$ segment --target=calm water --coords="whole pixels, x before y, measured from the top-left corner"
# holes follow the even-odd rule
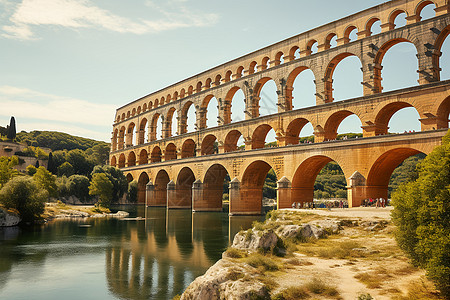
[[[0,229],[0,299],[166,299],[170,299],[184,290],[197,276],[201,275],[220,258],[231,237],[242,228],[249,228],[254,220],[262,217],[229,217],[224,213],[192,213],[188,210],[167,210],[163,208],[148,208],[146,212],[144,207],[124,207],[133,216],[148,217],[143,221],[107,219],[56,220],[44,225],[27,230],[15,228]]]

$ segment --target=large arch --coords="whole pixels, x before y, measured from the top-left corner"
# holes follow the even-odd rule
[[[111,166],[114,167],[116,166],[117,162],[116,161],[116,157],[114,156],[112,156],[110,163]]]
[[[321,155],[317,155],[308,158],[301,163],[297,168],[295,172],[292,180],[291,191],[291,202],[300,202],[298,203],[312,202],[314,197],[314,184],[316,180],[317,176],[324,166],[334,160],[327,156]]]
[[[126,147],[130,147],[134,145],[134,136],[135,126],[134,122],[131,122],[128,126],[127,130],[126,139]]]
[[[136,164],[136,156],[134,152],[132,150],[128,155],[127,164],[128,168],[130,166],[135,166]]]
[[[185,134],[183,133],[193,132],[195,128],[194,127],[196,122],[195,117],[195,108],[192,101],[187,101],[183,106],[181,111],[180,122],[180,133],[178,134]]]
[[[139,154],[139,165],[148,164],[148,154],[146,150],[144,149],[142,149]]]
[[[252,117],[257,117],[265,115],[269,115],[277,112],[277,105],[278,101],[277,88],[275,81],[269,77],[264,77],[259,80],[254,86],[252,100],[250,104],[247,109],[250,113]]]
[[[449,96],[441,103],[437,111],[437,119],[438,117],[437,124],[437,129],[449,128],[449,124],[450,104],[450,96]]]
[[[158,139],[158,133],[161,133],[161,129],[159,125],[158,125],[160,117],[160,115],[159,113],[155,113],[152,118],[152,120],[150,130],[150,141],[153,141]]]
[[[183,167],[180,171],[177,177],[176,186],[176,199],[168,199],[168,208],[192,208],[192,186],[195,180],[195,176],[192,170],[188,167]]]
[[[388,195],[388,186],[390,178],[392,173],[404,160],[413,155],[419,154],[423,152],[416,149],[410,148],[398,148],[387,151],[378,157],[371,167],[367,177],[366,186],[366,198],[382,198],[387,199]]]
[[[245,109],[245,95],[240,87],[234,86],[226,94],[223,106],[223,119],[224,124],[228,124],[234,122],[241,121],[245,119],[244,111]]]
[[[441,72],[437,71],[436,77],[440,80],[447,79],[449,78],[442,78],[443,76],[442,75],[443,67],[441,62],[443,53],[442,54],[442,49],[444,45],[444,43],[448,44],[450,42],[446,41],[447,38],[450,34],[450,25],[448,25],[441,31],[436,40],[434,46],[433,57],[432,55],[434,69],[437,70],[442,70]],[[445,53],[446,57],[450,57],[450,53]],[[446,67],[448,72],[449,70],[450,72],[450,67]]]
[[[390,40],[382,45],[377,52],[374,61],[373,75],[374,81],[374,92],[378,93],[383,91],[382,78],[383,61],[386,54],[391,48],[398,44],[403,43],[408,43],[413,44],[416,51],[415,55],[418,53],[417,49],[414,44],[410,41],[404,38],[396,38]],[[417,58],[415,62],[418,62]],[[415,74],[419,74],[416,71]]]
[[[161,162],[162,152],[159,146],[155,146],[152,151],[151,153],[151,157],[150,159],[152,163],[159,162]]]
[[[324,139],[325,141],[329,140],[333,140],[337,138],[339,126],[344,119],[351,115],[354,115],[354,113],[350,111],[346,110],[342,110],[334,113],[329,117],[328,118],[325,124],[324,129]]]
[[[117,150],[123,149],[124,148],[125,140],[125,130],[126,132],[125,126],[122,126],[119,131],[118,142],[118,148]]]
[[[270,125],[266,124],[262,124],[257,127],[254,131],[252,135],[252,149],[257,149],[264,148],[265,146],[267,134],[273,129]]]
[[[143,118],[140,123],[139,129],[138,144],[143,144],[147,142],[148,142],[148,135],[147,124],[148,122],[146,118]]]
[[[164,161],[174,160],[177,159],[177,151],[176,147],[174,143],[169,143],[166,147],[164,155]]]
[[[154,191],[152,199],[148,199],[147,205],[152,206],[166,206],[167,204],[167,185],[170,181],[168,173],[164,170],[160,170],[157,174],[155,178],[154,189]]]
[[[205,155],[216,154],[218,151],[216,143],[217,139],[214,135],[210,134],[203,139],[201,146],[201,155]]]
[[[196,146],[195,142],[191,139],[186,139],[188,140],[184,141],[182,146],[181,153],[181,158],[185,158],[194,157],[196,156]]]
[[[316,94],[315,78],[314,74],[311,69],[304,66],[301,66],[294,69],[289,75],[286,82],[286,102],[283,108],[286,110],[291,110],[297,108],[310,107],[316,105],[316,101],[315,92]],[[311,81],[307,83],[308,76]],[[298,98],[298,100],[294,100]]]
[[[257,160],[248,165],[245,170],[242,177],[242,181],[240,185],[239,201],[236,201],[231,195],[230,197],[230,213],[236,212],[256,214],[261,213],[262,209],[263,187],[267,175],[272,166],[266,162],[261,160]],[[230,196],[232,193],[230,190]]]
[[[121,155],[120,153],[118,165],[119,168],[123,168],[125,167],[125,163],[126,159],[124,153],[122,153]]]
[[[230,152],[237,151],[238,149],[238,145],[237,145],[239,140],[242,135],[240,131],[236,130],[231,130],[233,131],[228,132],[225,138],[224,145],[224,152]]]
[[[166,137],[169,137],[177,135],[178,119],[177,121],[178,117],[175,107],[171,107],[167,113],[166,119],[166,121],[167,119],[165,133],[166,131]]]
[[[224,187],[224,181],[228,173],[225,167],[219,164],[214,164],[209,168],[205,174],[203,182],[203,195],[202,200],[193,204],[195,210],[212,211],[222,211],[222,203]]]
[[[142,172],[139,177],[138,182],[138,199],[137,199],[139,204],[144,204],[146,199],[146,186],[149,181],[149,178],[147,173],[146,172]]]
[[[339,63],[348,57],[354,56],[358,57],[355,54],[347,52],[344,52],[334,57],[329,63],[325,71],[325,77],[324,75],[325,83],[325,101],[326,103],[331,102],[334,100],[333,93],[333,75]],[[361,61],[360,64],[361,66]]]

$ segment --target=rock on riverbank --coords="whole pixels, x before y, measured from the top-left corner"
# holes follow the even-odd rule
[[[18,225],[18,224],[21,220],[19,216],[18,215],[11,212],[9,212],[2,208],[0,208],[0,227],[9,227]]]

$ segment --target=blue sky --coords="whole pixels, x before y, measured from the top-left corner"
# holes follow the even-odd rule
[[[135,99],[202,71],[278,41],[361,10],[385,2],[381,0],[340,0],[305,1],[301,0],[282,1],[249,0],[245,1],[177,0],[161,1],[139,0],[131,1],[109,0],[0,0],[0,125],[8,125],[11,114],[16,117],[18,130],[53,130],[101,140],[110,141],[115,109]],[[414,49],[405,45],[394,46],[391,57],[387,54],[386,61],[392,60],[392,70],[385,66],[383,78],[392,72],[391,89],[415,84],[417,75]],[[358,97],[361,89],[358,61],[342,61],[335,74],[335,98]],[[269,85],[263,91],[267,96],[265,101],[269,114],[274,92]],[[411,68],[410,76],[398,75],[398,63],[403,63],[405,68]],[[300,88],[293,92],[296,99],[311,97],[306,86],[303,93],[299,93]],[[398,62],[396,55],[412,58]],[[443,48],[444,56],[449,45],[447,41]]]

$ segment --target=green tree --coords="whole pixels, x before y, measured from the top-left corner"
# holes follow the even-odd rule
[[[90,197],[90,189],[89,191],[90,182],[88,177],[81,175],[73,175],[68,178],[68,191],[69,195],[71,195],[75,196],[82,202],[86,202]]]
[[[83,175],[87,175],[91,173],[92,169],[95,166],[89,161],[88,161],[87,157],[83,151],[79,149],[75,149],[75,150],[68,151],[66,155],[66,161],[70,163],[73,166],[75,174]]]
[[[97,173],[104,173],[113,184],[113,189],[112,202],[117,203],[119,199],[123,196],[125,192],[127,192],[128,187],[128,183],[126,178],[121,170],[115,167],[110,166],[106,165],[101,166],[95,166],[91,174],[92,176]]]
[[[106,175],[107,174],[101,173],[93,174],[91,182],[89,188],[89,194],[98,197],[98,204],[103,207],[109,208],[113,192],[113,185]]]
[[[16,127],[15,118],[12,116],[10,120],[10,124],[8,128],[7,137],[10,140],[14,140],[16,137]]]
[[[450,299],[450,179],[450,130],[443,139],[442,145],[434,149],[418,166],[418,179],[401,185],[392,195],[394,209],[392,213],[393,222],[397,225],[396,238],[400,247],[406,251],[416,265],[426,269],[428,277],[432,279],[444,297]]]
[[[56,183],[58,194],[61,198],[62,197],[70,196],[69,187],[69,180],[66,176],[56,177]]]
[[[19,177],[16,177],[12,179],[7,183],[4,186],[0,191],[0,202],[6,209],[14,209],[18,211],[23,222],[31,222],[37,219],[44,211],[45,201],[48,197],[48,194],[46,190],[40,188],[32,178],[28,176],[23,176]]]
[[[28,174],[28,175],[32,176],[36,173],[37,169],[34,165],[28,165],[26,168],[26,170]]]
[[[42,166],[38,168],[36,172],[33,176],[33,178],[39,187],[47,191],[49,196],[52,197],[57,197],[57,193],[56,176],[50,172],[44,167]]]
[[[64,162],[64,163],[60,165],[57,169],[57,172],[58,176],[65,176],[69,177],[74,174],[74,169],[72,165],[68,162]]]
[[[8,157],[2,156],[4,157],[0,157],[0,188],[7,182],[12,178],[17,175],[18,175],[18,171],[14,168],[19,162],[19,160],[17,156]]]
[[[51,151],[48,155],[48,161],[47,168],[51,173],[56,174],[57,172],[57,168],[56,168],[54,163],[53,156],[52,152]]]
[[[136,203],[138,199],[138,184],[136,180],[132,180],[128,185],[127,197],[128,201],[132,203]]]

